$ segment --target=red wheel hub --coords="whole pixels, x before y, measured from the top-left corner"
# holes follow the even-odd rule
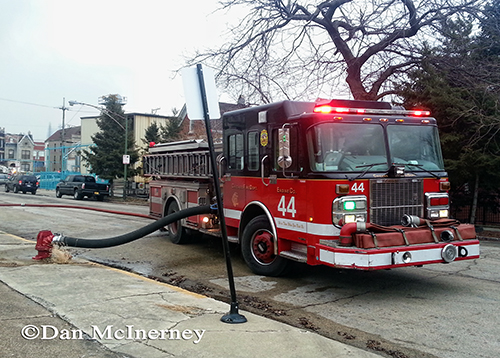
[[[274,259],[274,255],[273,236],[270,232],[262,231],[257,233],[253,241],[252,249],[254,254],[257,259],[263,263],[271,263]]]
[[[169,228],[172,234],[175,235],[177,233],[178,229],[177,222],[174,222],[169,225]]]

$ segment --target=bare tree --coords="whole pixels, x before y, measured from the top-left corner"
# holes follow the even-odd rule
[[[324,95],[330,96],[339,95],[339,89],[346,93],[346,82],[350,92],[355,99],[377,100],[392,92],[392,82],[420,61],[419,50],[437,33],[435,26],[448,18],[466,13],[475,13],[481,0],[335,0],[327,1],[237,0],[222,0],[221,8],[229,11],[240,6],[247,7],[246,16],[235,26],[229,30],[228,42],[220,48],[197,54],[189,63],[204,62],[218,69],[218,79],[228,91],[237,96],[243,93],[252,101],[268,103],[275,97],[296,99]]]

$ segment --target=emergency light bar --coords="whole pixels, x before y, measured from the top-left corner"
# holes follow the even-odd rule
[[[335,113],[354,114],[372,114],[399,115],[419,117],[425,117],[430,116],[430,111],[420,110],[410,110],[388,109],[374,109],[356,108],[336,107],[326,104],[321,105],[317,105],[314,109],[314,113],[329,114]]]

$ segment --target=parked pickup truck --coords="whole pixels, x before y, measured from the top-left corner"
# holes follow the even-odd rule
[[[102,201],[107,196],[109,196],[109,184],[96,183],[95,177],[84,175],[70,175],[56,185],[56,197],[60,198],[64,195],[72,195],[75,200],[80,200],[86,197],[94,197],[98,200]]]

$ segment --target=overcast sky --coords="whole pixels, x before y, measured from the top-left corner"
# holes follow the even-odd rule
[[[72,100],[97,105],[98,97],[109,94],[119,94],[127,98],[126,112],[150,113],[154,109],[161,108],[156,114],[171,115],[173,106],[179,109],[184,105],[182,81],[178,75],[175,79],[173,71],[183,66],[185,56],[212,45],[220,44],[230,16],[222,12],[213,13],[217,6],[217,0],[137,0],[0,0],[0,125],[9,133],[27,133],[31,131],[36,140],[46,140],[50,125],[53,132],[61,127],[63,98],[70,110],[66,112],[66,124],[70,126],[80,125],[80,117],[99,114],[91,108],[78,106],[69,107],[68,101]]]

